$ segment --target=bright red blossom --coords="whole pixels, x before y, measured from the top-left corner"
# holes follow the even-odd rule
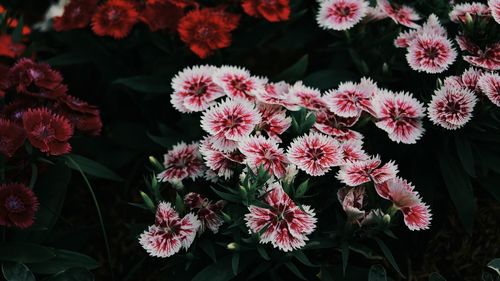
[[[36,210],[37,210],[39,205],[38,200],[32,190],[21,184],[13,183],[11,184],[4,184],[0,185],[0,225],[10,227],[14,226],[20,228],[27,228],[33,224]]]
[[[139,19],[147,25],[151,31],[156,31],[164,29],[171,31],[175,31],[177,28],[177,24],[184,14],[183,9],[173,4],[167,0],[160,1],[156,0],[147,0],[144,8],[140,13]]]
[[[59,155],[71,152],[71,145],[67,142],[73,136],[73,128],[69,120],[62,116],[53,113],[49,110],[45,108],[28,109],[22,116],[23,126],[26,131],[29,140],[33,146],[50,155]]]
[[[12,40],[12,36],[8,34],[0,34],[0,56],[3,56],[11,58],[16,58],[18,57],[25,51],[26,47],[25,45],[21,43],[17,43]]]
[[[276,22],[288,20],[291,12],[289,0],[243,0],[241,4],[243,8],[244,12],[251,16],[256,17],[262,17],[271,22]]]
[[[249,208],[250,213],[245,215],[246,225],[249,227],[250,233],[259,233],[263,231],[260,237],[260,244],[271,243],[274,247],[286,252],[303,247],[308,239],[307,235],[311,234],[314,230],[316,226],[316,220],[314,211],[308,206],[304,205],[300,207],[295,204],[283,190],[280,184],[274,184],[268,188],[269,192],[267,192],[264,198],[265,201],[271,208],[264,208],[251,205]]]
[[[97,6],[98,0],[72,0],[64,7],[64,11],[62,15],[57,17],[53,18],[53,26],[54,30],[59,31],[63,31],[87,27]]]
[[[92,18],[92,29],[94,33],[100,36],[110,36],[116,39],[121,39],[127,36],[130,32],[135,24],[137,23],[139,14],[132,3],[125,0],[109,0],[99,6]]]
[[[26,138],[26,135],[23,129],[11,121],[6,119],[0,118],[0,153],[9,158],[13,156],[16,151],[23,145]]]

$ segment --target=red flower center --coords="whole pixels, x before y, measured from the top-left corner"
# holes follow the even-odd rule
[[[210,26],[205,26],[207,25],[200,27],[196,30],[195,38],[196,37],[197,40],[207,41],[206,40],[211,38],[214,33],[214,28]]]
[[[111,8],[106,13],[107,19],[110,21],[115,21],[121,18],[122,12],[122,11],[117,9]]]
[[[13,195],[11,195],[7,197],[4,204],[5,204],[5,208],[8,209],[6,210],[12,213],[19,213],[24,211],[25,210],[25,206],[23,202],[17,197]]]
[[[433,46],[431,47],[430,47],[425,50],[425,54],[427,58],[434,59],[438,57],[440,53],[439,49]]]
[[[314,160],[318,160],[324,157],[324,152],[319,148],[309,148],[308,153],[310,158]]]
[[[32,132],[35,136],[41,140],[43,140],[47,141],[54,136],[54,129],[43,124],[38,124]]]
[[[28,70],[29,75],[30,75],[33,80],[37,80],[42,79],[44,75],[43,72],[39,71],[35,69],[32,68]]]
[[[225,127],[230,128],[232,128],[239,125],[242,121],[242,118],[238,116],[230,115],[224,120],[224,122],[223,123]]]
[[[231,86],[235,89],[239,91],[244,91],[244,92],[248,90],[248,88],[246,84],[241,78],[235,78],[235,79],[231,81]]]

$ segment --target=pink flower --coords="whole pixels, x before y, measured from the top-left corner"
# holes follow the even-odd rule
[[[282,149],[278,147],[277,143],[273,140],[267,139],[262,136],[252,136],[239,141],[239,150],[245,157],[245,162],[254,172],[262,165],[270,174],[275,176],[278,178],[282,178],[285,174],[288,161]]]
[[[319,176],[323,175],[330,170],[331,167],[339,164],[340,158],[340,150],[333,138],[316,133],[309,133],[311,134],[295,138],[288,148],[287,153],[288,158],[291,163],[297,165],[298,168],[313,176]]]
[[[476,45],[463,37],[457,37],[457,41],[461,49],[466,50],[473,55],[462,56],[464,60],[472,65],[490,70],[500,70],[500,41],[486,46],[483,51]]]
[[[432,218],[429,207],[424,203],[422,201],[417,191],[414,191],[414,187],[408,182],[398,177],[397,177],[383,183],[374,185],[377,192],[382,198],[392,201],[395,207],[403,213],[405,223],[410,230],[421,230],[428,229]]]
[[[377,0],[377,5],[395,22],[402,25],[406,26],[410,28],[417,28],[420,26],[414,22],[421,19],[420,17],[414,9],[408,6],[404,5],[400,5],[400,6],[396,4],[392,5],[388,0]]]
[[[321,110],[316,112],[315,113],[316,117],[316,121],[314,125],[313,125],[315,129],[324,134],[332,136],[345,136],[349,133],[350,129],[347,129],[354,125],[359,119],[359,115],[354,117],[350,117],[346,118],[338,116],[328,110]]]
[[[366,15],[363,19],[363,22],[369,22],[378,21],[387,18],[387,16],[386,14],[379,5],[374,6],[376,7],[370,7],[372,6],[367,7],[367,10]]]
[[[190,210],[196,211],[197,216],[200,222],[200,226],[198,234],[201,234],[207,229],[211,230],[213,233],[217,233],[220,227],[224,222],[221,215],[221,212],[224,207],[226,202],[222,200],[213,203],[206,198],[202,197],[199,193],[189,192],[184,198],[184,203],[188,206]]]
[[[340,84],[337,90],[334,90],[327,92],[324,98],[330,110],[341,117],[356,117],[360,115],[362,111],[372,112],[371,105],[371,98],[377,91],[377,87],[375,83],[369,79],[363,78],[359,84],[356,84],[352,82],[348,82]]]
[[[491,11],[491,13],[495,21],[500,24],[500,0],[488,0],[488,4]]]
[[[372,181],[375,183],[381,183],[392,178],[396,177],[398,171],[397,166],[394,162],[391,161],[382,166],[381,166],[381,162],[380,157],[376,156],[369,159],[350,162],[342,166],[336,176],[340,181],[350,186],[357,186],[367,182]]]
[[[216,99],[224,96],[223,90],[213,81],[212,76],[216,69],[215,67],[209,66],[194,66],[190,68],[186,68],[178,73],[172,80],[172,87],[174,91],[171,97],[171,102],[176,109],[184,113],[203,111],[213,104]]]
[[[471,67],[463,72],[461,76],[453,76],[447,77],[444,81],[444,85],[447,87],[463,87],[468,89],[474,92],[479,92],[478,81],[482,74],[482,71]]]
[[[170,203],[160,202],[157,209],[155,223],[140,235],[139,242],[146,251],[153,257],[168,257],[180,251],[181,248],[188,249],[194,240],[196,233],[200,226],[200,223],[196,215],[189,213],[181,219],[176,211],[172,208]]]
[[[400,33],[394,42],[395,46],[399,48],[408,48],[413,40],[419,35],[426,34],[432,36],[440,36],[447,37],[447,32],[445,28],[441,24],[438,17],[434,14],[430,14],[426,22],[420,27],[416,29],[405,31]]]
[[[254,129],[256,125],[260,123],[261,117],[258,111],[252,103],[244,100],[230,100],[229,99],[217,104],[204,112],[201,122],[201,125],[204,130],[215,137],[214,141],[214,145],[219,147],[225,145],[217,145],[217,142],[223,142],[226,140],[237,141],[249,135]]]
[[[459,22],[465,23],[467,14],[471,16],[491,16],[491,12],[487,5],[476,2],[471,3],[464,3],[455,5],[452,10],[449,14],[450,20],[456,23],[461,23]]]
[[[322,99],[321,94],[319,90],[314,88],[305,86],[301,81],[297,81],[293,86],[289,88],[288,93],[288,97],[291,101],[296,102],[298,106],[303,107],[310,110],[318,110],[326,108],[326,102]]]
[[[436,36],[425,34],[417,36],[410,44],[406,57],[409,64],[412,69],[420,72],[435,73],[439,73],[444,71],[455,61],[457,54],[450,40],[442,36]]]
[[[424,117],[425,111],[424,106],[409,94],[404,92],[396,93],[386,90],[382,90],[374,97],[372,102],[376,113],[377,122],[375,124],[381,129],[387,132],[392,141],[410,144],[416,143],[417,140],[420,139],[424,132],[421,119]]]
[[[466,124],[472,118],[472,112],[477,100],[476,96],[469,90],[464,88],[450,87],[445,86],[433,92],[434,94],[428,106],[428,114],[431,121],[435,124],[450,130],[454,130],[459,128]]]
[[[362,18],[366,15],[368,6],[367,2],[363,0],[325,0],[320,3],[319,11],[316,18],[318,25],[324,29],[342,30],[346,30],[351,28],[355,25],[360,22]]]
[[[252,93],[254,91],[258,88],[262,88],[267,81],[263,79],[251,76],[248,70],[242,68],[230,66],[224,66],[214,73],[214,80],[224,91],[230,98],[243,98],[249,100],[254,100],[255,98]]]
[[[257,125],[258,131],[263,131],[271,138],[277,142],[281,143],[280,135],[284,133],[291,125],[292,119],[286,116],[286,111],[281,106],[265,104],[258,104],[257,107],[262,117],[261,122]]]
[[[254,93],[258,101],[264,103],[272,105],[277,105],[284,106],[291,110],[295,111],[301,109],[297,104],[298,100],[293,100],[291,96],[288,93],[290,87],[292,86],[287,83],[282,81],[277,83],[269,83],[265,84],[263,88],[258,88]]]
[[[205,168],[201,155],[198,149],[198,144],[195,143],[187,145],[183,141],[175,146],[164,155],[164,164],[165,170],[157,175],[158,180],[162,182],[171,181],[179,181],[189,177],[194,180],[194,179],[203,175]]]
[[[210,171],[213,171],[214,176],[222,177],[228,179],[233,175],[235,167],[240,164],[242,164],[244,160],[244,156],[236,150],[225,152],[218,150],[213,146],[212,139],[214,137],[206,137],[201,143],[199,148],[202,155],[205,160],[206,166],[210,168]]]
[[[489,98],[491,102],[498,106],[500,106],[500,75],[497,73],[487,73],[483,75],[482,75],[479,80],[478,85],[482,92]]]
[[[365,199],[364,201],[365,193],[365,188],[362,186],[359,187],[345,187],[338,190],[337,195],[338,199],[341,204],[343,209],[346,213],[348,220],[352,222],[358,222],[364,218],[367,213],[361,209],[365,206]]]
[[[368,159],[369,158],[365,151],[363,150],[362,145],[363,145],[362,141],[358,140],[346,140],[348,141],[340,142],[339,146],[341,153],[341,159],[340,163],[341,165],[345,165],[352,162],[359,161],[363,161]]]
[[[258,233],[263,232],[260,236],[260,244],[271,243],[274,247],[286,252],[303,247],[308,239],[307,235],[311,234],[314,230],[317,222],[314,211],[308,206],[297,206],[282,189],[281,185],[277,183],[269,187],[269,191],[265,195],[264,200],[271,208],[264,208],[253,205],[249,206],[250,213],[245,215],[246,225],[248,226],[250,233]]]

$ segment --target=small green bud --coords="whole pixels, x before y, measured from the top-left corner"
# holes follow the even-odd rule
[[[227,244],[226,248],[229,250],[234,251],[239,249],[239,244],[235,242],[230,242],[232,243]]]

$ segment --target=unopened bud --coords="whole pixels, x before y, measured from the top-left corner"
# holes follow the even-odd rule
[[[164,170],[164,168],[162,164],[153,156],[149,156],[149,161],[154,168],[156,170],[160,171]]]
[[[384,74],[388,74],[389,72],[389,67],[387,63],[385,61],[382,66],[382,71]]]
[[[385,214],[383,217],[383,221],[388,224],[389,224],[391,220],[391,216],[389,214]]]
[[[239,244],[238,244],[235,242],[230,242],[232,243],[227,244],[226,248],[229,250],[234,251],[239,249]]]
[[[176,180],[169,180],[169,182],[174,188],[178,190],[182,190],[184,187],[183,182],[182,184],[182,180],[174,179]]]
[[[470,13],[466,13],[465,16],[465,24],[469,26],[472,24],[473,24],[474,19],[472,17]]]

